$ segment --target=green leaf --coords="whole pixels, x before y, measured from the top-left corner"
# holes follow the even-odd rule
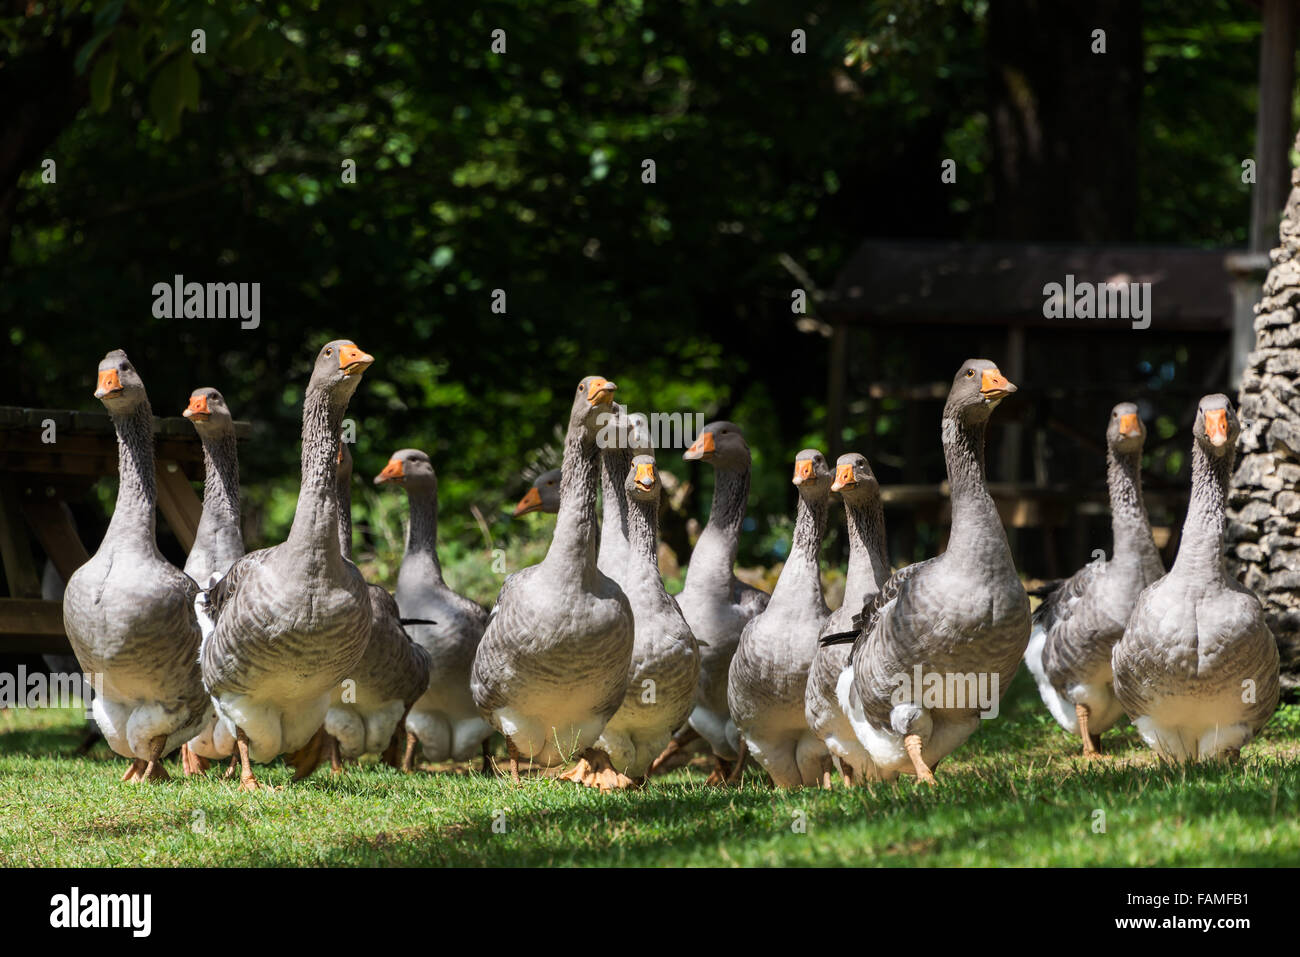
[[[199,92],[200,84],[199,75],[192,56],[182,53],[179,62],[178,78],[182,107],[197,113],[199,106]]]
[[[118,60],[118,53],[114,50],[107,53],[97,58],[90,79],[90,89],[92,106],[97,113],[103,113],[107,111],[111,103]]]
[[[183,100],[181,73],[187,58],[177,57],[169,61],[158,71],[151,88],[149,98],[150,111],[164,139],[170,139],[179,131]]]
[[[114,47],[118,52],[120,65],[124,72],[134,80],[139,81],[143,79],[147,70],[147,66],[142,53],[142,47],[146,32],[129,26],[122,26],[114,39]]]
[[[83,75],[90,60],[101,45],[114,30],[111,26],[99,31],[79,50],[74,60],[74,67],[77,75]]]

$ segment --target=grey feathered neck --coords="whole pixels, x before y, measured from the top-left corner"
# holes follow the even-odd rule
[[[432,579],[443,583],[443,574],[437,554],[438,516],[437,494],[432,485],[408,480],[405,484],[409,507],[409,516],[405,540],[405,555],[399,575],[399,588],[404,575],[415,575],[420,585]]]
[[[566,434],[560,490],[560,505],[552,540],[542,564],[548,568],[559,572],[565,581],[588,580],[596,570],[596,550],[593,532],[595,527],[596,471],[597,449],[594,442],[588,439],[582,422],[571,422]]]
[[[627,448],[609,448],[600,450],[602,510],[601,534],[598,542],[597,563],[605,573],[617,578],[622,574],[622,565],[626,563],[630,546],[627,528],[629,506],[624,488],[624,481],[632,460],[632,451]]]
[[[1192,454],[1192,483],[1190,500],[1173,572],[1207,578],[1223,575],[1223,555],[1226,494],[1236,450],[1230,450],[1220,457],[1210,456],[1199,441],[1194,440]]]
[[[337,397],[330,391],[311,384],[304,399],[301,460],[302,482],[292,525],[286,544],[297,561],[340,563],[343,557],[338,538],[339,509],[336,485],[340,428],[347,405],[348,396]]]
[[[846,516],[846,522],[849,539],[849,560],[846,574],[843,604],[852,608],[861,608],[868,599],[878,593],[880,586],[888,579],[890,572],[887,553],[883,509],[879,493],[875,491],[861,494],[842,494]]]
[[[740,533],[745,515],[750,483],[750,469],[737,470],[715,467],[715,487],[708,520],[691,554],[684,587],[694,592],[712,592],[730,598]]]
[[[148,399],[143,397],[133,410],[126,414],[111,414],[118,441],[119,488],[114,510],[105,538],[118,543],[126,543],[156,552],[156,485],[152,412]]]
[[[1010,550],[996,506],[987,488],[985,480],[985,439],[988,415],[963,417],[955,410],[945,407],[942,432],[949,483],[952,517],[950,535],[945,557],[952,556],[951,560],[983,566],[995,561],[1011,562]]]
[[[628,502],[628,532],[629,544],[628,567],[629,575],[635,563],[640,563],[643,569],[648,566],[657,577],[658,573],[658,560],[657,549],[659,498],[657,494],[652,500],[643,500],[635,497]]]
[[[1145,573],[1144,579],[1150,581],[1163,574],[1163,565],[1152,536],[1148,514],[1143,501],[1141,478],[1141,451],[1119,453],[1108,446],[1107,455],[1108,486],[1112,519],[1113,552],[1111,561],[1123,568]]]

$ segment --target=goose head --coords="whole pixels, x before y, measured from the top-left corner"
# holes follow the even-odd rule
[[[233,434],[233,418],[222,394],[214,388],[203,387],[193,391],[182,415],[190,420],[201,437],[214,437],[220,435]]]
[[[1211,394],[1203,397],[1199,403],[1193,430],[1196,442],[1213,458],[1221,458],[1233,452],[1240,432],[1240,424],[1232,403],[1225,394]]]
[[[833,481],[831,485],[831,491],[841,493],[846,498],[856,501],[879,495],[879,484],[865,456],[855,452],[848,452],[838,457]]]
[[[374,361],[373,357],[362,350],[350,340],[341,339],[328,342],[320,350],[314,364],[309,389],[317,389],[328,392],[336,398],[346,401],[350,399],[358,384],[361,376]]]
[[[373,480],[374,485],[395,484],[410,488],[420,488],[437,494],[437,479],[435,470],[427,454],[419,449],[408,448],[395,451],[383,469]]]
[[[1122,402],[1113,407],[1106,434],[1108,447],[1115,453],[1126,454],[1141,453],[1146,435],[1146,431],[1140,417],[1137,405],[1130,402]]]
[[[94,397],[100,400],[111,414],[119,415],[132,413],[146,398],[145,385],[122,349],[109,351],[99,364],[97,382]]]
[[[558,513],[560,505],[560,486],[562,470],[557,468],[543,473],[534,480],[532,486],[515,507],[513,514],[516,517],[538,511],[550,514]]]
[[[570,426],[583,429],[588,440],[595,441],[603,430],[610,427],[610,414],[622,418],[622,410],[612,400],[618,387],[615,383],[599,375],[592,375],[583,378],[578,384],[571,411]]]
[[[953,418],[972,423],[986,421],[992,410],[1008,395],[1017,391],[1017,387],[1004,377],[995,363],[987,359],[970,359],[963,363],[956,375],[945,406],[945,418]]]
[[[658,501],[661,490],[661,485],[654,456],[649,454],[637,454],[633,458],[625,483],[625,489],[630,499],[641,501]]]
[[[824,496],[829,493],[834,475],[822,453],[814,449],[805,449],[796,456],[792,482],[798,489],[801,496]]]
[[[741,471],[749,468],[751,463],[750,451],[739,426],[729,421],[715,421],[705,426],[694,442],[682,456],[687,461],[699,460],[711,463],[717,468]]]

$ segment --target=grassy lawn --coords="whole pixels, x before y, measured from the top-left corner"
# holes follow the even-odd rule
[[[10,711],[0,714],[0,865],[122,866],[315,865],[1182,865],[1295,865],[1300,857],[1300,706],[1282,708],[1237,767],[1164,768],[1155,763],[1130,727],[1105,736],[1109,757],[1092,765],[1074,757],[1075,744],[1048,719],[1023,668],[1003,704],[1003,712],[939,769],[940,787],[922,790],[911,782],[832,791],[772,792],[752,769],[740,790],[706,789],[701,769],[681,768],[638,792],[602,795],[549,779],[530,779],[521,790],[477,774],[434,771],[405,776],[379,765],[352,766],[338,778],[325,771],[282,790],[245,795],[211,771],[207,780],[183,780],[174,760],[172,783],[136,788],[117,781],[126,764],[101,745],[79,759],[80,711]],[[279,764],[260,770],[264,782],[288,785],[289,770]],[[1105,813],[1105,833],[1093,833],[1098,810]],[[492,828],[503,817],[504,834]]]

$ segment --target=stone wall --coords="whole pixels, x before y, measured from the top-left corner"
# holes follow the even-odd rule
[[[1260,597],[1280,648],[1283,687],[1300,688],[1300,432],[1300,322],[1296,322],[1300,301],[1300,170],[1292,170],[1292,187],[1280,226],[1280,244],[1270,252],[1271,265],[1255,313],[1256,344],[1244,370],[1239,396],[1239,410],[1243,428],[1239,450],[1241,460],[1233,479],[1228,508],[1227,557],[1230,570]]]

